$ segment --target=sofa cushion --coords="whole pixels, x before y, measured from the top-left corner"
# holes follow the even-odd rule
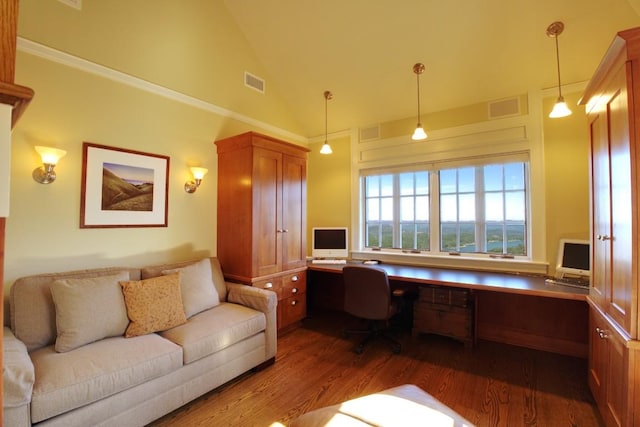
[[[129,322],[123,295],[119,281],[129,280],[129,272],[123,271],[115,275],[76,279],[70,278],[54,280],[50,288],[56,311],[56,320],[57,338],[55,344],[55,350],[59,352],[69,351],[80,346],[108,337],[123,335]]]
[[[186,321],[180,290],[179,272],[167,275],[139,281],[120,281],[130,322],[125,331],[125,337],[132,337],[165,330],[187,322]]]
[[[184,364],[187,364],[219,351],[258,333],[266,329],[266,319],[264,313],[234,303],[220,303],[220,305],[200,313],[192,317],[184,324],[162,332],[160,335],[183,347]]]
[[[227,289],[225,281],[218,258],[214,257],[209,258],[204,258],[209,260],[211,267],[212,280],[217,292],[220,301],[226,301],[227,295]],[[191,260],[182,262],[147,266],[141,269],[141,275],[142,279],[154,277],[162,275],[162,271],[185,267],[195,263],[199,260]]]
[[[42,274],[18,278],[10,288],[10,312],[11,328],[17,338],[24,342],[29,351],[48,345],[54,344],[57,336],[56,327],[55,309],[50,290],[51,283],[57,279],[70,278],[80,278],[95,277],[115,274],[120,271],[128,271],[130,280],[138,280],[140,276],[140,270],[131,268],[106,268]]]
[[[163,275],[179,272],[180,276],[180,285],[185,314],[187,318],[214,306],[218,305],[220,301],[218,294],[212,280],[211,264],[209,259],[204,259],[193,264],[184,267],[162,271]]]
[[[34,423],[101,399],[150,380],[167,374],[182,367],[182,348],[154,333],[130,339],[119,337],[107,338],[78,348],[67,353],[57,353],[51,345],[30,353],[35,369],[35,381],[31,405],[32,419]]]

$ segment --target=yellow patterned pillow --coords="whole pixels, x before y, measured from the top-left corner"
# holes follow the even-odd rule
[[[156,277],[139,281],[121,281],[120,284],[123,291],[127,313],[130,322],[125,332],[125,337],[132,337],[165,330],[187,322],[181,296],[179,273]]]

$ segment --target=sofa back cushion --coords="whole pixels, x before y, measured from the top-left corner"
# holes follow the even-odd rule
[[[55,307],[57,335],[55,346],[56,352],[66,352],[81,346],[104,338],[123,335],[129,323],[124,298],[119,281],[129,281],[129,273],[124,270],[113,275],[90,278],[68,278],[55,280],[50,287]]]
[[[218,258],[217,257],[206,258],[209,260],[211,268],[211,279],[218,295],[219,302],[225,302],[227,298],[227,290],[224,277],[222,271]],[[163,275],[163,271],[169,272],[171,270],[179,269],[197,264],[200,260],[192,260],[183,262],[148,266],[141,269],[141,278],[145,279]]]
[[[163,275],[178,273],[180,280],[181,295],[186,317],[189,318],[196,314],[220,304],[220,300],[216,288],[213,283],[210,259],[206,258],[193,264],[179,268],[165,270],[161,271]]]
[[[54,344],[57,336],[55,307],[53,301],[50,286],[57,279],[78,279],[105,276],[111,276],[121,271],[128,271],[130,280],[140,280],[140,269],[111,267],[104,268],[56,273],[42,274],[20,278],[15,281],[10,291],[10,312],[11,328],[17,338],[24,342],[29,351],[42,347]]]

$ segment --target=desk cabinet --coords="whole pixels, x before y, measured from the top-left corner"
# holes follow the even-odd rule
[[[581,101],[586,106],[591,146],[590,167],[591,179],[592,272],[589,300],[591,305],[590,318],[589,384],[607,426],[640,426],[640,371],[638,367],[640,356],[639,330],[640,314],[638,303],[640,280],[637,267],[640,260],[638,236],[640,229],[640,177],[638,173],[640,142],[640,134],[635,126],[640,104],[640,27],[618,33],[589,84]]]
[[[474,299],[471,291],[467,289],[433,286],[422,286],[419,290],[419,296],[414,305],[413,334],[430,333],[451,337],[464,342],[467,346],[472,346],[475,340],[474,309]]]
[[[308,149],[253,132],[243,134],[216,141],[218,161],[217,252],[226,279],[253,286],[270,287],[279,294],[278,317],[278,328],[280,332],[303,318],[306,312],[304,299],[294,295],[286,296],[288,292],[305,292],[298,284],[305,283],[306,257],[306,168]],[[295,286],[291,284],[294,277],[298,278]]]

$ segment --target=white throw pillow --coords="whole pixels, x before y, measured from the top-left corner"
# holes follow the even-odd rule
[[[119,282],[129,280],[129,274],[126,270],[112,275],[78,279],[57,279],[50,286],[52,298],[55,306],[57,335],[54,349],[58,352],[66,352],[86,344],[108,337],[123,335],[129,322],[124,297]]]
[[[196,263],[180,268],[162,271],[163,276],[164,275],[180,272],[180,277],[181,295],[186,317],[188,318],[207,309],[211,308],[219,304],[219,296],[213,283],[210,259],[206,258]]]

